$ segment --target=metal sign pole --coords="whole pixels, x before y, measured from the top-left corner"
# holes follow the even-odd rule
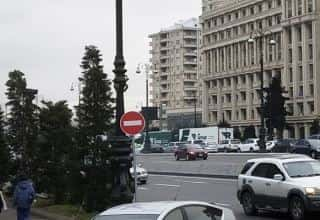
[[[137,166],[136,161],[136,153],[134,141],[134,136],[132,136],[132,141],[131,145],[132,143],[133,156],[133,160],[134,164],[133,162],[134,176],[134,185],[135,191],[134,189],[135,194],[134,195],[134,202],[137,202],[137,172],[135,171],[137,171],[136,167],[137,169],[136,164]]]

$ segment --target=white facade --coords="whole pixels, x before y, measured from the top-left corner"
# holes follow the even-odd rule
[[[201,17],[203,32],[203,71],[202,75],[203,85],[203,122],[209,125],[215,125],[220,121],[224,119],[234,126],[244,127],[250,125],[254,125],[258,135],[258,128],[260,124],[260,99],[258,91],[260,87],[260,53],[257,39],[252,43],[247,42],[250,37],[256,37],[255,32],[259,30],[264,33],[263,45],[264,65],[264,87],[268,86],[272,77],[277,74],[281,74],[282,83],[288,92],[290,99],[287,103],[287,110],[293,113],[293,117],[288,115],[287,120],[291,128],[287,130],[286,136],[299,138],[309,135],[312,120],[320,115],[320,59],[320,21],[319,14],[320,2],[316,0],[241,0],[230,1],[212,10],[204,10]],[[277,41],[275,46],[268,44],[271,39]],[[208,7],[208,0],[204,6]]]

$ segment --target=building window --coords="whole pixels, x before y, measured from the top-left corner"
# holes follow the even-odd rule
[[[314,74],[313,69],[313,64],[309,64],[309,80],[313,80],[314,75],[313,77]]]
[[[309,59],[312,60],[313,58],[313,46],[311,43],[309,46]]]
[[[250,15],[254,15],[254,7],[251,7],[250,10]]]
[[[314,86],[315,85],[311,84],[309,86],[309,95],[313,97],[314,95]]]
[[[298,89],[298,97],[303,97],[303,86],[299,86]]]
[[[308,13],[314,12],[313,11],[313,0],[308,0],[308,7],[307,5],[308,9]]]
[[[289,62],[290,63],[292,63],[292,49],[290,47],[288,55],[289,57],[288,56]]]
[[[301,26],[297,27],[297,38],[298,42],[301,42],[302,40],[302,33]]]
[[[289,87],[289,92],[288,90],[289,97],[293,97],[293,87]]]
[[[288,18],[291,18],[292,16],[292,2],[294,1],[290,0],[285,1],[287,2],[287,14]]]
[[[298,103],[297,105],[298,109],[298,113],[299,115],[303,115],[304,113],[303,103]]]
[[[289,83],[292,83],[293,81],[293,73],[292,68],[289,68]]]
[[[254,23],[252,21],[249,25],[251,33],[253,30],[254,32]]]
[[[227,16],[229,23],[231,20],[231,14],[227,14],[229,15]]]
[[[302,48],[300,45],[298,48],[298,60],[301,61],[302,61]]]
[[[277,0],[277,7],[281,7],[282,3],[281,0]]]
[[[268,17],[267,20],[268,21],[268,25],[269,27],[272,26],[272,17]]]
[[[314,114],[314,102],[309,102],[308,104],[309,112],[310,114]]]
[[[298,68],[298,79],[301,83],[303,80],[303,68],[304,67],[300,66]]]
[[[276,18],[276,23],[279,24],[281,23],[281,15],[277,15]]]
[[[288,30],[288,38],[289,44],[292,44],[292,31],[290,27]]]
[[[297,0],[298,12],[297,10],[298,15],[302,15],[302,0]]]
[[[257,22],[258,29],[260,29],[260,31],[263,27],[262,21],[260,20],[258,21]]]
[[[221,20],[221,24],[224,24],[224,16],[222,16],[220,22]]]
[[[243,9],[242,12],[242,17],[245,17],[246,15],[246,9]]]
[[[310,24],[307,24],[308,38],[309,39],[313,39],[313,30],[312,23],[308,23]]]
[[[259,4],[258,7],[258,12],[262,12],[262,4]]]
[[[268,3],[268,9],[271,9],[272,7],[272,0],[269,0]]]
[[[239,17],[239,12],[237,12],[239,11],[235,12],[235,18],[238,19]]]

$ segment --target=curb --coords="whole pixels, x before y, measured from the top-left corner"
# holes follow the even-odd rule
[[[281,155],[285,155],[288,153],[209,153],[210,156],[243,156],[274,156]],[[173,153],[152,153],[150,154],[137,154],[135,155],[139,157],[150,156],[173,156]]]
[[[186,173],[168,172],[150,171],[148,171],[149,174],[158,175],[175,176],[179,176],[196,177],[214,178],[217,179],[231,179],[235,180],[238,179],[238,176],[230,175],[211,174],[202,174],[190,173]]]
[[[73,220],[73,218],[62,216],[56,214],[50,213],[46,211],[42,210],[38,208],[32,208],[31,211],[31,215],[34,216],[46,219],[47,220]]]

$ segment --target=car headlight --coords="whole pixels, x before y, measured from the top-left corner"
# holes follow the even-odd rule
[[[305,187],[306,194],[309,195],[315,195],[316,193],[316,189],[311,187],[307,187],[306,189]]]
[[[189,152],[190,154],[194,154],[196,152]]]

